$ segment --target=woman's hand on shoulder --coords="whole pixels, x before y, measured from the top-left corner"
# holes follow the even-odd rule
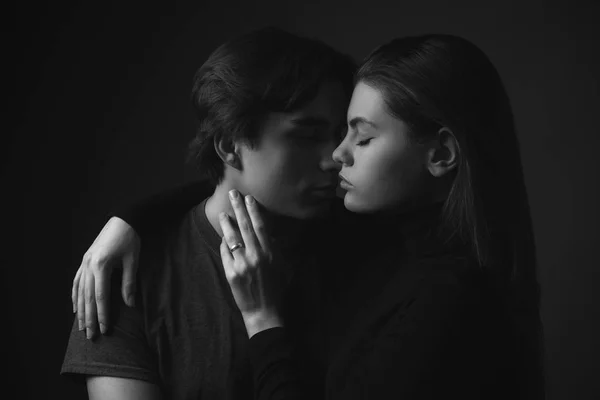
[[[127,305],[133,307],[135,303],[136,280],[137,264],[140,246],[140,240],[136,232],[127,222],[117,217],[112,217],[106,224],[84,255],[80,266],[73,281],[72,294],[73,311],[77,316],[80,332],[85,328],[87,338],[91,339],[96,333],[99,324],[101,333],[105,334],[109,326],[110,285],[112,272],[114,267],[123,267],[122,288],[122,297]]]

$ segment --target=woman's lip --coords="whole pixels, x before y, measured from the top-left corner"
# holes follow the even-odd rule
[[[353,186],[344,176],[340,174],[339,176],[340,178],[340,187],[343,189],[347,190],[353,187]]]
[[[340,184],[343,183],[344,183],[349,186],[353,186],[352,185],[343,175],[339,174],[339,176],[341,180]]]

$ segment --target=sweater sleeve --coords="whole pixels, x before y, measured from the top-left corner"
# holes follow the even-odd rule
[[[256,400],[276,400],[317,399],[322,397],[322,393],[313,393],[314,386],[310,384],[300,365],[295,358],[293,346],[287,336],[284,328],[277,327],[265,330],[254,335],[250,340],[250,360],[252,365]]]
[[[122,219],[132,226],[139,236],[143,238],[150,227],[156,224],[184,214],[192,207],[213,193],[215,187],[206,181],[197,181],[150,196],[132,204],[127,204],[112,211],[108,217],[116,216]]]

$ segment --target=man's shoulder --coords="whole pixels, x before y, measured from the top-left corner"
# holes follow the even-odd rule
[[[168,218],[163,218],[157,221],[148,227],[144,237],[144,242],[152,241],[163,240],[181,231],[193,221],[193,217],[198,204],[197,204],[192,207],[182,214],[169,216]]]
[[[185,214],[170,220],[153,228],[152,233],[146,236],[141,243],[139,258],[139,275],[146,281],[161,281],[166,282],[171,280],[176,276],[186,276],[186,274],[203,274],[205,269],[214,270],[215,259],[219,254],[220,239],[203,214],[203,202],[189,209]]]
[[[155,274],[150,271],[162,271],[161,276],[166,270],[170,270],[185,262],[189,257],[189,253],[196,251],[204,245],[203,241],[199,240],[199,233],[195,224],[196,208],[199,206],[194,206],[184,214],[170,218],[169,220],[163,221],[149,229],[147,233],[141,242],[139,257],[139,275],[146,279]]]
[[[201,250],[208,247],[215,241],[214,238],[215,233],[203,213],[204,201],[193,206],[183,214],[172,217],[159,222],[147,230],[142,242],[141,249],[141,255],[161,253],[168,249],[172,250],[191,247]]]

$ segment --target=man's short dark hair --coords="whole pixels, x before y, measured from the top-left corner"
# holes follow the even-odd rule
[[[191,99],[199,121],[197,132],[189,147],[188,159],[196,163],[203,178],[208,178],[215,186],[222,180],[225,166],[214,150],[214,138],[219,136],[235,140],[245,140],[252,147],[258,138],[258,129],[264,117],[271,112],[293,112],[314,99],[321,84],[327,81],[338,81],[342,83],[349,99],[352,93],[355,64],[351,57],[338,52],[321,41],[300,37],[280,29],[270,27],[254,31],[227,42],[215,50],[195,74]]]

